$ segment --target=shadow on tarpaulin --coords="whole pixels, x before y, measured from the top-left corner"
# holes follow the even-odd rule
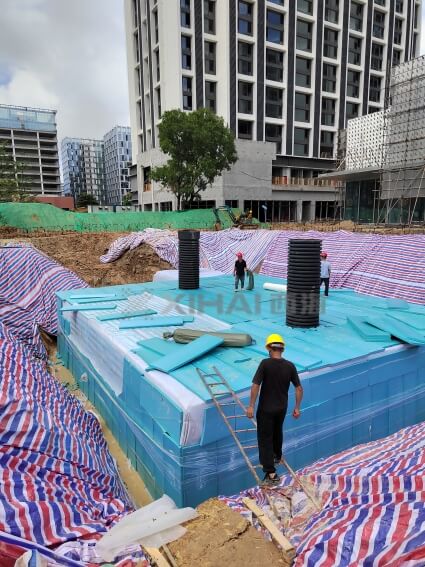
[[[96,371],[89,359],[74,349],[67,339],[65,332],[59,335],[58,350],[64,364],[73,374],[83,392],[98,410],[154,499],[166,493],[180,506],[194,506],[211,497],[234,494],[253,485],[253,479],[240,453],[216,409],[211,402],[206,405],[202,435],[199,443],[189,446],[182,446],[179,440],[183,424],[183,415],[171,400],[153,385],[126,359],[124,366],[124,386],[122,394],[117,396]],[[289,409],[285,424],[284,456],[294,468],[299,468],[360,443],[372,441],[393,433],[404,427],[425,420],[425,348],[400,345],[356,360],[315,371],[300,373],[305,393],[302,416],[297,422],[291,417]],[[249,395],[247,390],[239,395],[246,404]],[[243,442],[253,441],[251,432]],[[294,403],[291,396],[289,407]]]

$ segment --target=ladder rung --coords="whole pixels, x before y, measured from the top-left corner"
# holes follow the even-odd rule
[[[241,447],[245,450],[251,449],[258,448],[258,444],[256,444],[254,445],[243,446]]]
[[[253,431],[257,431],[257,429],[255,428],[249,428],[245,429],[240,429],[234,430],[236,434],[237,433]]]
[[[234,405],[237,403],[235,402],[226,402],[228,403],[217,404],[221,407],[227,406]]]
[[[233,418],[231,419],[238,418],[245,418],[250,419],[248,418],[247,418],[246,414],[240,414],[242,415],[226,416],[228,418]]]
[[[208,386],[225,385],[224,382],[216,382],[212,383],[207,383]]]
[[[254,469],[258,468],[262,468],[262,465],[260,464],[256,464],[258,465],[252,465],[252,466]]]
[[[219,376],[215,373],[212,373],[208,374],[202,374],[203,379],[204,378],[209,377],[215,377]]]

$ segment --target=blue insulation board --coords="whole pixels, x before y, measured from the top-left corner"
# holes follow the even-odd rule
[[[345,291],[341,293],[333,291],[321,306],[323,322],[318,329],[289,329],[284,324],[285,302],[260,288],[267,278],[256,277],[256,290],[237,294],[233,292],[233,278],[224,277],[201,280],[201,289],[188,293],[179,291],[175,282],[153,283],[82,291],[86,300],[92,292],[125,295],[130,300],[117,303],[116,313],[152,309],[163,315],[162,306],[178,298],[180,306],[202,307],[203,319],[194,314],[194,322],[185,324],[183,328],[197,328],[201,325],[219,326],[223,308],[227,313],[227,331],[249,332],[257,343],[245,348],[226,348],[219,346],[195,361],[170,372],[170,379],[199,400],[201,411],[198,437],[190,442],[183,441],[187,425],[187,408],[139,368],[137,361],[142,359],[147,366],[159,358],[179,356],[185,346],[162,339],[163,329],[119,330],[121,319],[101,320],[97,312],[59,312],[60,335],[58,342],[59,353],[65,366],[71,370],[80,387],[98,410],[154,497],[167,493],[181,506],[193,505],[218,494],[231,494],[252,485],[252,478],[238,450],[200,381],[196,368],[211,372],[216,365],[243,400],[247,401],[252,377],[264,353],[264,340],[271,331],[283,334],[287,344],[285,356],[296,364],[304,387],[303,411],[300,420],[292,420],[293,392],[291,388],[288,415],[285,422],[285,455],[291,465],[297,468],[357,444],[373,440],[425,419],[425,345],[410,346],[374,326],[368,326],[367,317],[387,317],[386,300]],[[424,318],[425,310],[421,306],[391,303],[391,323],[410,329],[415,340],[425,340]],[[115,367],[122,380],[122,391],[116,392],[100,362],[107,355],[112,357],[108,368],[119,355],[124,361]],[[84,346],[100,328],[102,337],[98,356],[83,352]],[[245,418],[237,418],[235,426],[241,429],[248,427]],[[59,293],[58,306],[59,310],[70,292]],[[77,348],[75,338],[77,332],[81,333],[81,347]],[[246,442],[254,441],[248,432]],[[228,415],[235,411],[229,406]],[[204,286],[208,293],[203,297]]]

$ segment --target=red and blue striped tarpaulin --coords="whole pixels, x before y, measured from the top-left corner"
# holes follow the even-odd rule
[[[287,270],[288,241],[292,238],[313,238],[322,240],[322,249],[327,251],[332,268],[331,279],[331,287],[347,287],[364,294],[401,299],[412,302],[425,305],[425,235],[387,235],[356,233],[344,231],[329,232],[307,231],[241,231],[237,229],[229,229],[219,232],[202,232],[200,239],[200,249],[201,267],[220,271],[227,274],[232,274],[236,252],[242,251],[250,269],[260,269],[260,273],[265,275],[286,278]],[[105,263],[113,261],[120,257],[126,250],[133,249],[143,243],[151,245],[159,256],[175,267],[178,263],[178,241],[176,232],[156,229],[149,229],[122,237],[112,243],[109,250],[100,260]]]
[[[308,516],[304,523],[305,510],[301,506],[297,515],[297,505],[293,506],[292,516],[285,532],[296,549],[295,567],[357,567],[361,565],[373,567],[423,567],[425,563],[425,422],[408,427],[386,438],[358,446],[318,461],[298,471],[298,475],[314,488],[322,506],[321,511]],[[267,502],[263,491],[257,487],[232,498],[223,498],[230,506],[241,513],[247,513],[241,501],[243,496],[254,498],[260,506],[267,507]],[[283,477],[278,491],[296,490],[291,476]]]
[[[0,531],[46,546],[50,546],[104,532],[125,514],[132,510],[132,504],[121,482],[113,459],[109,451],[98,420],[52,376],[45,369],[44,363],[32,357],[30,349],[17,341],[4,324],[0,324]],[[4,567],[10,564],[6,548],[0,545],[0,565]]]
[[[47,355],[41,340],[38,329],[41,328],[51,334],[56,335],[58,328],[56,297],[56,291],[86,287],[86,283],[75,274],[49,258],[30,245],[22,244],[0,247],[0,319],[16,337],[29,347],[35,356],[46,359]]]

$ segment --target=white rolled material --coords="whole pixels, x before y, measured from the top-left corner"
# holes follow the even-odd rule
[[[282,292],[282,293],[287,291],[287,285],[279,284],[268,282],[267,282],[263,284],[263,289],[271,291]]]

